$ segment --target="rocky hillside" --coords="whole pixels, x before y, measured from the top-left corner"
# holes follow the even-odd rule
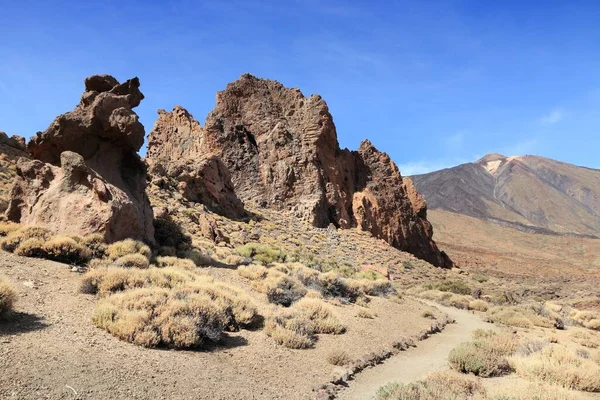
[[[9,196],[12,184],[17,174],[16,169],[17,161],[22,157],[28,158],[30,157],[26,150],[25,140],[23,137],[17,136],[8,137],[5,133],[0,131],[0,212],[4,212],[8,206]]]
[[[306,97],[297,89],[290,89],[274,81],[262,79],[246,74],[217,94],[216,106],[202,127],[184,108],[175,107],[172,112],[161,111],[148,140],[147,159],[155,186],[176,188],[186,200],[202,203],[209,209],[232,218],[242,217],[244,204],[287,213],[316,227],[326,227],[331,224],[340,228],[359,227],[397,248],[411,253],[438,266],[451,266],[451,262],[432,240],[433,230],[426,218],[426,206],[409,179],[405,179],[388,155],[379,151],[368,141],[364,141],[356,152],[340,148],[333,119],[324,100],[318,95]]]
[[[488,154],[477,162],[464,164],[451,168],[412,177],[417,189],[427,201],[430,208],[451,211],[482,219],[504,223],[523,230],[546,233],[561,233],[600,236],[600,170],[581,167],[537,156],[508,157],[498,154]]]

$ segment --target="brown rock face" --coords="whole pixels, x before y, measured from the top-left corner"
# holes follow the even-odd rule
[[[74,233],[85,234],[95,232],[103,233],[109,242],[129,237],[145,240],[149,244],[154,244],[154,230],[152,222],[152,209],[145,193],[146,179],[146,167],[137,153],[144,141],[144,129],[133,109],[143,98],[137,77],[120,84],[115,78],[105,75],[88,77],[85,82],[86,90],[75,109],[56,118],[46,131],[40,132],[29,142],[27,149],[34,160],[21,160],[17,167],[17,178],[13,187],[7,213],[9,219],[23,223],[45,226],[57,233]]]
[[[379,152],[367,141],[362,143],[358,152],[340,150],[333,119],[324,100],[318,94],[307,98],[297,89],[289,89],[277,82],[262,79],[246,74],[217,94],[217,106],[208,116],[203,128],[183,109],[177,106],[172,113],[159,112],[160,116],[149,138],[148,157],[149,163],[176,159],[191,160],[213,156],[218,157],[230,172],[235,192],[243,201],[280,210],[286,210],[318,227],[326,227],[331,223],[342,228],[357,226],[372,233],[398,248],[409,252],[438,266],[451,266],[451,261],[439,250],[432,239],[432,228],[425,218],[426,206],[412,185],[405,182],[398,169],[386,154]]]
[[[29,155],[26,151],[25,138],[18,136],[9,136],[0,130],[0,212],[4,212],[8,205],[9,196],[11,188],[16,176],[16,167],[18,160],[22,157],[29,158]]]
[[[171,114],[159,109],[159,116],[149,136],[147,158],[151,174],[154,178],[153,182],[162,188],[167,188],[173,181],[177,182],[175,189],[186,199],[190,201],[204,204],[210,210],[234,219],[240,218],[245,215],[244,206],[241,200],[236,195],[229,171],[221,159],[206,149],[203,144],[198,141],[204,138],[203,130],[193,116],[181,107],[175,107]]]

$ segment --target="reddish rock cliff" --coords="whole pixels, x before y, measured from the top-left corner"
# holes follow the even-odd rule
[[[45,226],[57,233],[103,233],[109,242],[130,237],[154,243],[154,230],[152,222],[152,209],[145,193],[146,181],[146,168],[137,153],[144,141],[144,128],[133,110],[144,97],[139,88],[139,82],[136,77],[121,84],[113,77],[106,75],[95,75],[84,80],[86,89],[79,104],[71,111],[56,118],[46,131],[40,132],[29,142],[27,149],[34,160],[22,160],[17,167],[17,177],[11,193],[7,214],[9,219],[24,223]]]
[[[342,228],[357,226],[372,233],[398,248],[412,253],[438,266],[450,266],[451,262],[436,246],[432,238],[432,228],[425,218],[427,205],[418,203],[418,195],[412,186],[408,188],[396,166],[387,155],[376,150],[370,142],[364,141],[357,152],[340,149],[333,119],[324,100],[316,95],[307,98],[297,89],[289,89],[277,82],[262,79],[246,74],[217,94],[217,106],[208,116],[203,128],[183,108],[177,107],[170,113],[160,112],[159,119],[149,138],[148,161],[152,166],[172,160],[184,161],[188,165],[196,160],[215,156],[222,161],[229,171],[235,192],[243,201],[270,208],[286,210],[318,227],[326,227],[331,223]],[[207,198],[216,198],[213,193]]]

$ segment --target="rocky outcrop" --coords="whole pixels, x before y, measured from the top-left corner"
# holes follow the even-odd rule
[[[8,205],[10,190],[16,177],[16,167],[18,160],[22,157],[29,158],[29,155],[26,151],[25,139],[23,137],[14,135],[10,137],[0,130],[0,212],[4,212]]]
[[[29,142],[27,149],[33,160],[21,160],[17,167],[17,178],[11,192],[10,201],[6,214],[9,219],[23,223],[44,226],[57,233],[72,233],[85,234],[95,232],[103,233],[109,242],[131,237],[154,244],[154,230],[152,222],[152,209],[145,193],[146,179],[146,167],[137,153],[144,141],[144,128],[133,110],[144,97],[139,88],[139,82],[136,77],[121,84],[113,77],[106,75],[97,75],[85,79],[85,91],[79,104],[71,111],[56,118],[46,131],[40,132]]]
[[[245,216],[244,205],[236,195],[229,171],[221,159],[204,148],[203,143],[197,142],[204,137],[202,129],[197,121],[183,107],[175,107],[171,114],[159,109],[159,116],[149,137],[147,159],[154,184],[163,189],[173,186],[186,200],[204,204],[208,209],[230,218],[237,219]]]
[[[330,224],[343,228],[357,227],[369,231],[399,249],[408,251],[438,266],[450,266],[451,262],[436,246],[432,238],[432,229],[426,218],[426,207],[412,186],[408,187],[396,166],[387,155],[376,150],[368,140],[361,144],[359,151],[340,150],[333,119],[324,100],[318,95],[306,97],[297,89],[289,89],[277,82],[262,79],[246,74],[217,94],[217,106],[208,116],[203,128],[184,109],[177,107],[170,113],[160,112],[159,119],[149,138],[148,161],[151,165],[165,163],[169,160],[184,160],[188,166],[197,159],[217,158],[228,168],[236,195],[247,203],[288,212],[318,227],[326,227]]]

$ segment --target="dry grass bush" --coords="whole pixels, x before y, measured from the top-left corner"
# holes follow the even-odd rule
[[[347,279],[348,286],[354,290],[367,295],[376,296],[388,296],[395,295],[396,291],[392,284],[392,282],[387,279],[378,279],[374,280],[364,279]]]
[[[21,242],[13,252],[19,256],[42,258],[47,259],[63,263],[79,265],[88,262],[92,257],[92,252],[86,246],[67,236],[56,236],[46,241],[38,238],[30,238]]]
[[[154,263],[158,268],[174,267],[178,267],[183,268],[192,269],[196,268],[196,264],[192,260],[180,258],[172,256],[160,256],[156,258]]]
[[[592,311],[584,311],[573,309],[569,316],[571,321],[573,321],[577,324],[589,329],[596,330],[600,330],[600,313]]]
[[[376,400],[454,400],[477,399],[484,399],[486,392],[480,380],[474,377],[466,376],[448,371],[435,373],[422,380],[407,384],[397,383],[390,383],[380,388],[376,395]]]
[[[575,331],[570,335],[573,341],[585,347],[592,348],[594,349],[600,347],[600,339],[586,332],[579,331]]]
[[[449,292],[460,295],[469,295],[472,293],[472,289],[465,283],[461,281],[449,280],[444,280],[434,283],[428,283],[423,286],[425,290],[438,290],[444,292]]]
[[[293,304],[293,309],[306,316],[314,324],[314,333],[331,334],[341,334],[346,331],[346,327],[341,322],[330,306],[326,304],[323,300],[311,298],[304,298]]]
[[[215,280],[212,277],[204,275],[193,274],[185,270],[167,267],[168,268],[157,268],[153,267],[144,270],[136,269],[125,269],[117,267],[98,267],[87,272],[83,277],[80,289],[83,293],[92,294],[98,293],[103,294],[113,293],[130,289],[154,287],[163,288],[175,288],[194,281],[211,282]]]
[[[377,315],[377,314],[367,309],[361,308],[357,313],[357,317],[361,318],[370,319],[374,319]]]
[[[333,350],[328,353],[327,358],[326,358],[328,363],[333,365],[340,366],[344,366],[349,364],[353,361],[352,360],[350,356],[346,351],[338,349],[339,350]]]
[[[547,328],[551,328],[557,325],[559,317],[549,310],[538,304],[526,304],[528,305],[510,306],[499,306],[490,308],[487,313],[488,319],[492,322],[502,324],[509,326],[524,328],[531,328],[534,326],[538,326]]]
[[[127,254],[119,258],[114,261],[115,265],[124,268],[130,268],[145,269],[149,268],[150,264],[148,258],[143,255],[138,253],[132,254]]]
[[[155,288],[146,288],[127,291],[109,296],[100,300],[94,313],[93,320],[95,325],[107,331],[117,338],[145,347],[153,347],[162,346],[176,348],[188,348],[197,347],[208,341],[216,342],[220,340],[226,321],[226,315],[223,308],[206,295],[178,289],[174,290]]]
[[[43,247],[46,254],[45,258],[59,262],[70,264],[77,264],[77,265],[85,263],[92,258],[92,252],[84,245],[77,242],[72,238],[64,236],[56,236],[46,242]]]
[[[97,233],[89,234],[84,236],[81,243],[88,248],[91,252],[91,259],[99,259],[104,257],[106,253],[107,245],[105,241],[104,235]]]
[[[421,316],[424,318],[432,319],[436,319],[436,318],[432,310],[427,310],[423,312]]]
[[[580,400],[585,399],[579,393],[560,387],[552,385],[547,385],[539,383],[533,383],[525,388],[518,388],[512,387],[495,395],[495,396],[490,399],[497,400]]]
[[[226,317],[225,322],[225,329],[229,331],[236,331],[243,327],[247,327],[253,324],[258,314],[257,309],[253,302],[247,294],[240,290],[230,285],[216,281],[195,279],[195,281],[185,286],[185,289],[194,293],[206,295],[213,301],[221,307]]]
[[[456,347],[450,352],[448,357],[450,365],[453,369],[463,373],[471,373],[475,375],[485,377],[498,376],[510,371],[510,367],[506,357],[510,355],[516,350],[518,344],[518,340],[514,335],[508,334],[501,334],[482,332],[476,332],[474,341],[463,343]]]
[[[12,222],[0,222],[0,237],[4,237],[13,232],[19,229],[21,226],[20,224]]]
[[[531,380],[541,381],[562,386],[566,388],[584,391],[595,392],[600,392],[600,365],[589,359],[583,358],[564,346],[560,345],[550,345],[540,351],[527,356],[517,355],[509,357],[509,363],[516,373],[522,377]]]
[[[7,279],[0,277],[0,317],[2,317],[8,313],[12,311],[13,306],[16,300],[16,293],[12,286]]]
[[[51,235],[50,231],[45,228],[34,226],[26,226],[18,229],[10,233],[0,241],[0,247],[4,250],[10,252],[14,252],[17,247],[23,242],[29,239],[38,239],[45,242],[50,239]]]
[[[250,264],[252,265],[242,266],[238,267],[237,270],[238,274],[243,277],[250,280],[258,280],[266,278],[268,274],[268,269],[262,265]]]
[[[453,292],[436,290],[437,289],[432,289],[419,292],[417,289],[416,294],[420,297],[430,300],[435,301],[443,305],[457,308],[462,309],[468,309],[470,304],[474,301],[473,297],[468,295],[464,295],[454,294]],[[411,291],[414,293],[416,291]]]
[[[110,260],[116,260],[124,256],[132,254],[140,254],[149,260],[152,253],[150,249],[147,245],[142,242],[131,239],[126,239],[121,241],[115,242],[109,245],[106,250],[106,254]]]
[[[283,309],[273,314],[266,319],[264,330],[266,334],[270,337],[278,344],[291,349],[300,349],[312,347],[314,343],[314,327],[312,323],[306,316],[291,309]]]
[[[286,258],[286,254],[281,250],[277,248],[268,245],[257,243],[248,243],[240,247],[236,248],[236,252],[242,257],[246,258],[250,258],[265,265],[276,262],[285,262]]]
[[[197,266],[206,266],[211,265],[215,262],[210,256],[204,254],[197,249],[189,249],[180,254],[182,257],[190,260]]]
[[[479,311],[481,312],[485,312],[489,309],[489,304],[483,300],[477,299],[476,300],[470,301],[468,307],[469,310]]]

